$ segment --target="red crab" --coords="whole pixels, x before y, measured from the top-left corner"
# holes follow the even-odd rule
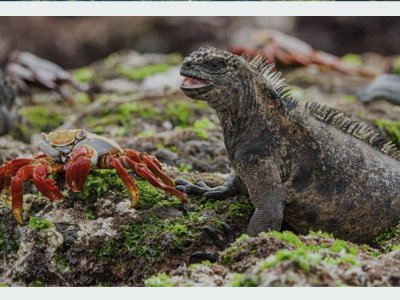
[[[328,53],[314,48],[310,45],[303,41],[294,37],[275,30],[264,30],[262,31],[256,31],[254,38],[257,46],[253,48],[243,47],[232,47],[228,50],[237,55],[244,55],[253,58],[258,55],[268,58],[269,63],[279,62],[284,65],[308,65],[312,64],[326,67],[343,73],[352,75],[357,74],[369,77],[375,76],[376,74],[362,67],[352,67],[345,64],[337,57]]]
[[[40,150],[45,154],[39,154],[34,159],[19,158],[9,161],[0,166],[0,194],[4,188],[10,187],[12,210],[18,223],[23,224],[21,214],[23,203],[23,183],[31,178],[38,190],[45,196],[55,202],[62,198],[61,192],[51,175],[65,171],[66,182],[71,189],[76,192],[82,191],[91,168],[114,169],[122,180],[132,197],[132,207],[137,206],[139,199],[139,191],[134,181],[126,169],[132,170],[139,176],[144,178],[154,186],[162,189],[174,195],[183,202],[187,201],[185,194],[175,188],[175,182],[163,172],[160,162],[153,156],[129,148],[123,149],[113,140],[82,130],[63,130],[41,135]]]

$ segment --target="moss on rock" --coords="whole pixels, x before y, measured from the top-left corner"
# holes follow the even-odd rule
[[[150,262],[154,262],[163,258],[166,252],[170,250],[181,250],[185,245],[185,243],[190,241],[199,233],[197,233],[191,229],[190,224],[186,218],[181,217],[166,219],[161,219],[154,214],[150,213],[143,222],[135,223],[127,225],[124,230],[124,243],[125,247],[133,256],[140,257],[145,257]]]
[[[147,77],[153,75],[161,73],[166,73],[170,68],[171,67],[167,64],[148,64],[150,65],[145,65],[140,67],[130,68],[120,65],[117,70],[119,74],[126,77],[131,80],[142,80]]]
[[[38,106],[26,106],[20,109],[19,113],[22,117],[23,121],[18,125],[19,129],[24,136],[29,136],[33,133],[42,132],[47,132],[52,130],[57,127],[62,125],[65,120],[65,115],[59,112],[55,111],[50,111],[47,106],[36,105]]]
[[[169,276],[164,273],[160,273],[155,276],[153,276],[145,280],[144,283],[146,287],[172,287],[173,285]]]
[[[379,235],[374,239],[374,243],[378,245],[378,246],[384,253],[395,250],[400,249],[400,225],[397,226],[386,230]]]
[[[29,226],[33,229],[39,231],[39,230],[48,229],[54,226],[52,222],[43,218],[42,218],[31,216],[29,220]]]
[[[228,216],[234,218],[240,219],[246,217],[247,217],[253,213],[254,209],[254,207],[249,200],[238,200],[240,201],[234,202],[228,207]]]

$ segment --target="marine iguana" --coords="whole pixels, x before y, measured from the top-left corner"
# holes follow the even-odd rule
[[[368,86],[364,87],[357,92],[357,97],[362,101],[360,102],[366,103],[376,99],[386,100],[395,104],[400,105],[400,76],[393,74],[382,74],[374,79]]]
[[[206,101],[217,112],[223,132],[225,146],[234,172],[223,186],[212,188],[202,185],[194,185],[179,179],[177,183],[187,194],[202,194],[209,197],[222,199],[239,193],[247,193],[256,209],[247,228],[247,234],[254,235],[269,230],[280,230],[283,220],[299,233],[306,233],[310,230],[320,230],[333,233],[336,237],[361,242],[369,242],[382,231],[398,224],[400,219],[400,150],[390,141],[380,135],[375,129],[357,121],[353,121],[337,110],[315,103],[309,103],[303,107],[289,96],[280,73],[272,71],[274,67],[259,57],[249,60],[231,53],[210,47],[199,49],[184,59],[181,69],[182,81],[181,89],[190,98]]]
[[[6,134],[11,130],[13,117],[11,111],[15,100],[16,94],[13,86],[11,82],[0,70],[0,136]]]

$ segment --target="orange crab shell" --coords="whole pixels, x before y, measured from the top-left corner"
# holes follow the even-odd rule
[[[43,138],[50,143],[55,146],[65,146],[69,145],[73,143],[78,139],[78,140],[83,139],[86,135],[86,131],[82,129],[77,129],[73,130],[65,130],[53,131],[47,134],[42,133],[42,138]]]

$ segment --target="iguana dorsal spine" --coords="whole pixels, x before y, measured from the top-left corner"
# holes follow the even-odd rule
[[[322,105],[316,102],[311,102],[309,105],[308,101],[305,106],[305,111],[310,115],[319,120],[344,132],[345,133],[350,134],[356,138],[365,142],[374,148],[384,153],[397,160],[400,160],[400,148],[395,145],[392,141],[381,135],[381,133],[374,128],[364,123],[350,119],[344,113],[337,110],[326,105]],[[289,95],[290,90],[284,84],[285,78],[282,77],[282,73],[274,71],[275,64],[269,64],[267,60],[261,56],[257,56],[247,62],[262,74],[267,83],[279,97],[284,107],[290,110],[291,109],[297,106],[298,102]]]

